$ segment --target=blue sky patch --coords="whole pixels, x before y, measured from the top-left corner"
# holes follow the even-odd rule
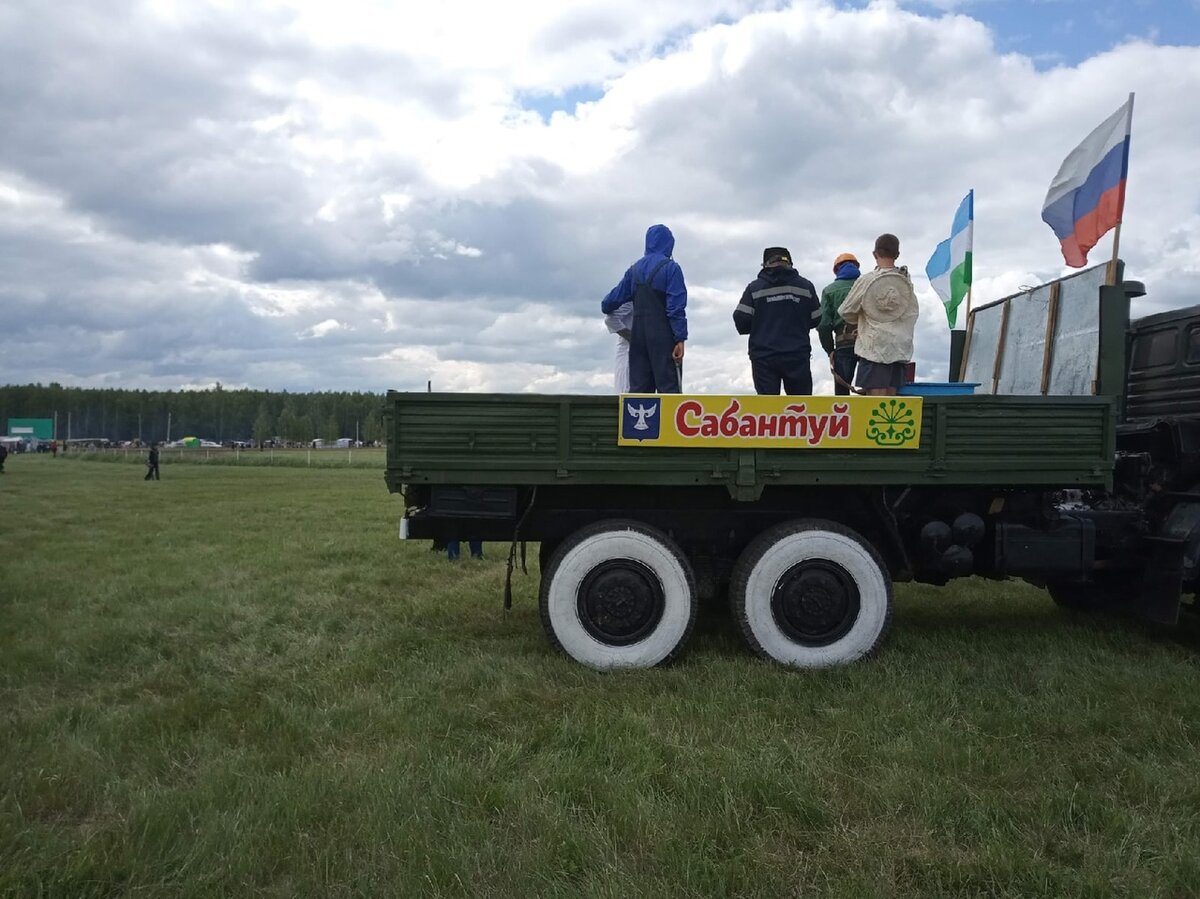
[[[595,101],[601,98],[605,91],[598,85],[579,85],[557,94],[536,92],[517,92],[516,99],[519,105],[526,110],[537,112],[543,121],[548,122],[553,113],[560,111],[572,116],[578,104]]]
[[[1158,45],[1195,45],[1200,42],[1200,9],[1192,0],[1065,0],[964,0],[955,10],[987,25],[993,34],[996,48],[1002,53],[1017,53],[1030,57],[1039,69],[1078,64],[1086,59],[1133,39],[1143,39]],[[900,5],[924,15],[936,15],[945,12],[945,3],[910,0]],[[846,2],[843,7],[858,8],[866,6],[866,2]]]

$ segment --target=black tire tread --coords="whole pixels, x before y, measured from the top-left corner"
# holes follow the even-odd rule
[[[759,534],[746,548],[735,563],[730,580],[729,598],[732,615],[741,633],[753,652],[761,658],[774,662],[773,658],[761,645],[748,624],[744,601],[750,573],[768,549],[782,538],[810,530],[824,530],[848,537],[863,545],[886,576],[888,596],[887,614],[875,646],[860,658],[864,660],[874,656],[889,634],[894,616],[894,586],[888,569],[880,553],[862,535],[845,525],[827,519],[805,518],[775,525]]]
[[[555,634],[549,615],[549,587],[564,557],[571,549],[591,536],[610,531],[636,531],[656,539],[671,553],[682,566],[692,598],[687,625],[683,635],[675,649],[660,661],[655,667],[671,664],[683,656],[689,644],[696,622],[698,607],[694,572],[687,558],[675,541],[659,529],[632,519],[607,519],[588,525],[570,534],[558,543],[544,568],[539,589],[539,613],[544,629],[556,651],[570,657]]]

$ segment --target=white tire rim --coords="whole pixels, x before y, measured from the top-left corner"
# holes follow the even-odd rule
[[[598,669],[652,667],[667,658],[687,635],[692,617],[692,593],[687,572],[677,556],[656,537],[637,530],[613,530],[592,535],[567,551],[552,574],[547,597],[548,618],[555,636],[565,652],[580,663]],[[663,594],[663,610],[658,622],[648,634],[637,642],[624,645],[612,645],[599,640],[589,632],[579,615],[579,591],[588,575],[601,564],[611,560],[632,560],[647,568],[657,580]]]
[[[746,624],[765,653],[780,663],[802,667],[823,667],[851,662],[868,653],[876,645],[888,620],[889,608],[888,580],[871,552],[853,537],[827,530],[805,530],[782,538],[765,551],[747,578],[745,594],[745,613]],[[823,646],[806,645],[795,641],[779,626],[772,608],[772,598],[782,577],[803,561],[829,561],[841,567],[853,582],[859,593],[859,613],[849,630],[835,641]]]

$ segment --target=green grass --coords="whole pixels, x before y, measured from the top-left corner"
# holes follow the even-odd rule
[[[753,659],[723,619],[705,620],[682,664],[662,670],[598,675],[552,652],[537,620],[535,576],[517,576],[514,610],[501,610],[504,546],[487,544],[487,561],[450,563],[421,544],[396,541],[400,501],[386,492],[380,469],[164,465],[161,483],[144,483],[139,468],[10,456],[0,487],[0,891],[3,896],[1059,896],[1186,896],[1200,892],[1200,697],[1195,636],[1157,638],[1117,618],[1066,615],[1030,586],[967,581],[946,590],[901,585],[893,635],[878,659],[841,670],[796,673]]]

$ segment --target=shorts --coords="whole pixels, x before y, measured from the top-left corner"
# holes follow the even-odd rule
[[[870,390],[890,388],[898,391],[905,383],[905,374],[906,362],[880,363],[860,358],[858,364],[855,383],[858,388],[865,390]]]

